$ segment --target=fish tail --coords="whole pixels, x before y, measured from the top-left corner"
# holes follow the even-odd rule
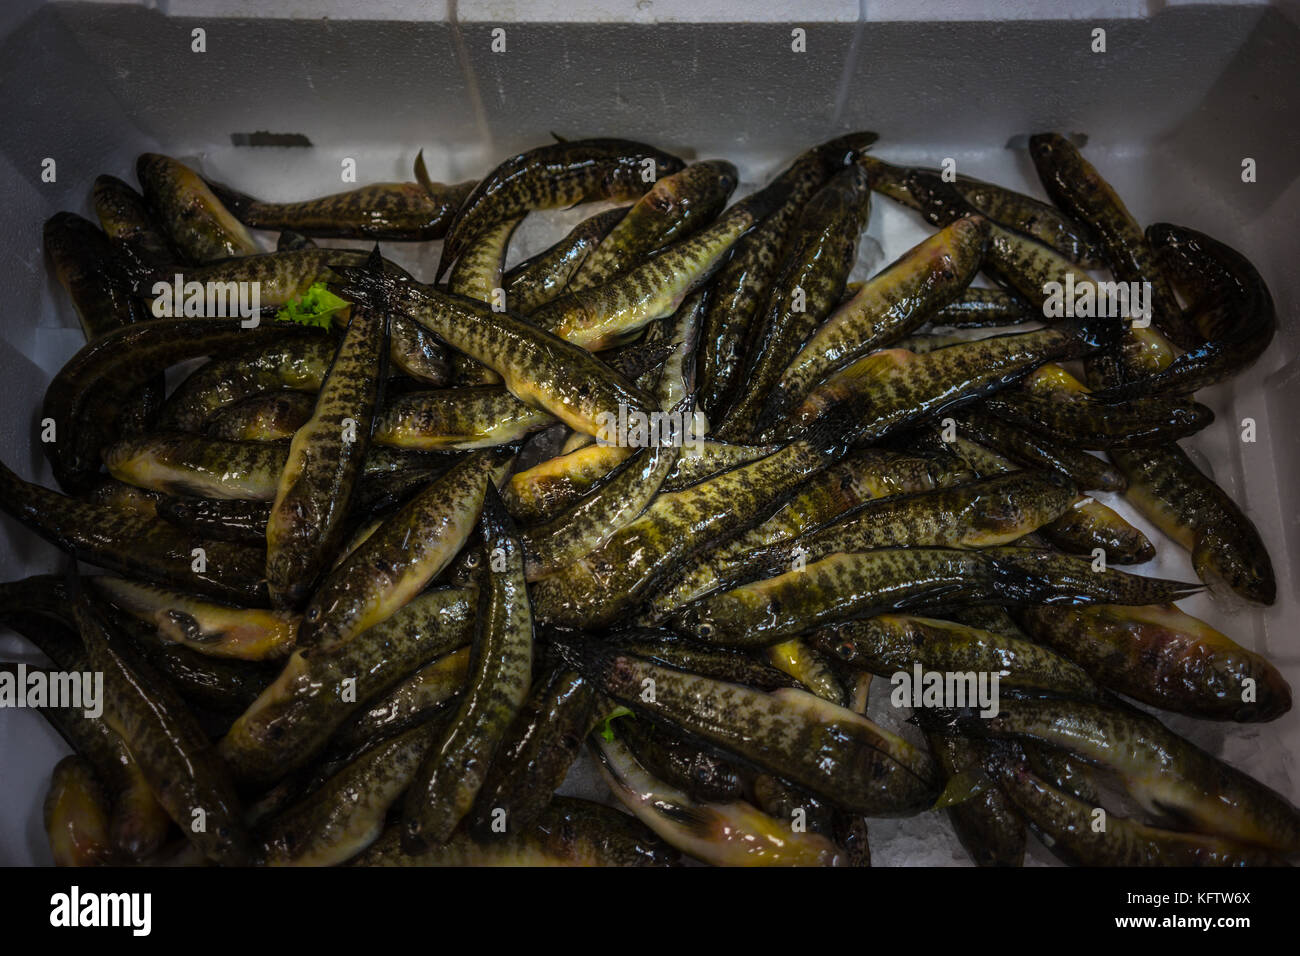
[[[1201,590],[1201,585],[1165,579],[1135,575],[1109,569],[1094,570],[1092,559],[1021,548],[993,548],[982,553],[990,563],[993,588],[998,595],[1010,602],[1041,605],[1102,603],[1140,605],[1170,603]]]

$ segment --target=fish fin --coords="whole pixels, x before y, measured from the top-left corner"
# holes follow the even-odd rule
[[[435,184],[432,180],[428,171],[423,155],[423,149],[419,149],[414,164],[414,174],[418,183],[432,196],[435,192]]]
[[[550,131],[549,135],[558,143],[566,143],[570,141],[554,131]]]
[[[994,783],[988,773],[981,769],[967,769],[949,777],[944,790],[931,808],[937,810],[959,805],[972,799],[986,791]]]

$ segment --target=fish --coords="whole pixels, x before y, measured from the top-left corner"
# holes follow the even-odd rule
[[[428,662],[366,705],[365,709],[351,717],[332,737],[334,747],[347,751],[384,738],[446,711],[464,689],[468,672],[469,648],[463,647]]]
[[[832,312],[782,369],[767,396],[757,424],[760,429],[784,418],[792,407],[828,375],[888,343],[909,334],[967,287],[982,263],[987,239],[986,221],[978,217],[963,217],[914,247],[867,282],[855,296]]]
[[[259,545],[265,541],[265,530],[270,512],[269,500],[174,497],[163,496],[156,506],[157,517],[195,535],[230,542]]]
[[[703,862],[718,866],[833,866],[841,863],[835,845],[822,835],[809,831],[800,832],[741,800],[719,803],[700,802],[673,786],[650,775],[620,740],[595,740],[594,747],[602,775],[617,800],[668,843]]]
[[[823,625],[941,604],[1022,604],[1159,603],[1174,600],[1198,589],[1182,582],[1130,575],[1110,569],[1094,573],[1091,560],[1031,549],[1000,547],[980,550],[910,547],[834,554],[804,566],[709,595],[672,613],[667,622],[676,632],[703,641],[734,646],[766,646]]]
[[[768,692],[678,671],[652,663],[591,640],[568,636],[553,642],[564,658],[603,691],[637,715],[675,729],[701,744],[720,750],[759,770],[778,777],[815,796],[823,797],[847,810],[873,816],[909,815],[929,807],[938,795],[937,771],[930,758],[907,742],[855,713],[792,687]]]
[[[380,411],[376,419],[373,439],[376,444],[423,450],[470,450],[495,447],[515,442],[556,422],[556,418],[547,412],[519,401],[503,386],[480,385],[427,391],[414,391],[391,397]]]
[[[128,648],[105,628],[84,591],[74,594],[73,612],[92,667],[104,675],[104,710],[107,723],[122,737],[158,800],[188,839],[214,861],[238,865],[251,859],[251,841],[241,821],[241,806],[230,776],[190,712],[167,683],[142,660],[134,659]]]
[[[1024,865],[1027,829],[1015,806],[999,786],[985,786],[967,799],[946,807],[946,813],[962,845],[977,867],[1019,867]],[[991,755],[988,742],[961,736],[930,733],[925,735],[932,754],[951,785],[965,775],[988,773]]]
[[[1092,498],[1085,498],[1059,518],[1039,528],[1037,533],[1043,536],[1046,541],[1068,553],[1091,554],[1100,547],[1108,563],[1125,565],[1143,563],[1155,557],[1156,549],[1143,532],[1131,524],[1111,508]]]
[[[306,598],[344,534],[343,522],[368,451],[383,379],[383,364],[387,350],[387,315],[360,307],[354,310],[329,370],[319,390],[311,419],[294,434],[278,481],[266,530],[268,588],[273,605],[282,608],[299,606]]]
[[[533,620],[524,572],[524,552],[494,484],[489,486],[483,503],[480,528],[489,558],[480,582],[469,678],[460,706],[414,776],[403,803],[403,845],[412,851],[430,843],[445,843],[470,810],[486,780],[492,760],[521,709],[530,688],[533,663]]]
[[[976,287],[966,289],[955,298],[935,311],[922,327],[963,329],[1018,325],[1036,318],[1026,302],[1017,296],[1000,289]]]
[[[985,410],[1009,423],[1067,443],[1076,448],[1100,450],[1115,447],[1142,447],[1183,438],[1203,429],[1213,422],[1215,416],[1210,407],[1181,399],[1165,400],[1157,397],[1136,399],[1119,404],[1105,404],[1088,396],[1059,392],[1048,398],[1009,390],[989,398],[982,406]]]
[[[834,175],[804,206],[791,235],[781,268],[773,281],[761,313],[739,395],[717,430],[717,436],[731,440],[750,439],[759,427],[764,401],[804,342],[819,327],[839,299],[857,256],[858,242],[870,216],[870,189],[865,172],[852,164]]]
[[[712,804],[737,802],[745,799],[746,774],[731,763],[711,752],[693,746],[665,727],[645,720],[628,719],[617,722],[617,738],[649,775],[684,792],[693,800]]]
[[[91,765],[80,757],[68,756],[56,763],[42,809],[43,822],[54,865],[62,867],[97,866],[113,862],[113,849],[109,835],[111,804]]]
[[[530,830],[508,832],[489,841],[481,841],[460,830],[445,844],[429,846],[419,854],[408,854],[402,849],[400,827],[393,825],[369,849],[350,862],[351,866],[522,866],[534,867],[571,866],[674,866],[679,858],[677,852],[632,816],[603,805],[578,798],[557,796]]]
[[[773,663],[743,651],[688,640],[662,628],[635,626],[608,631],[603,639],[623,652],[682,671],[765,690],[803,686],[796,677],[775,667]]]
[[[1023,466],[1056,471],[1070,478],[1081,490],[1124,491],[1129,481],[1121,470],[1103,459],[1076,448],[1012,427],[985,412],[971,411],[954,418],[958,434],[985,446]]]
[[[693,163],[684,169],[660,179],[632,205],[577,269],[567,287],[568,293],[599,286],[632,267],[649,254],[698,232],[717,216],[738,184],[739,174],[733,163],[720,160]]]
[[[255,441],[229,441],[181,432],[157,432],[119,440],[103,450],[104,463],[110,475],[123,482],[169,495],[205,498],[223,498],[274,501],[279,480],[289,456],[287,444]]]
[[[483,231],[457,260],[448,277],[447,291],[491,305],[500,297],[496,304],[505,309],[503,278],[504,265],[510,240],[522,217],[507,220]],[[500,382],[500,375],[465,356],[456,354],[453,359],[453,384],[458,385],[488,385]]]
[[[843,707],[850,707],[850,698],[833,665],[833,658],[807,641],[797,637],[765,648],[766,657],[774,667],[796,679],[800,685],[818,697]]]
[[[144,197],[176,249],[186,261],[202,263],[220,259],[255,255],[261,251],[247,230],[231,213],[195,171],[172,158],[157,153],[144,153],[137,159],[136,172]]]
[[[328,744],[333,733],[368,702],[385,693],[425,664],[467,645],[472,638],[475,592],[464,588],[432,588],[410,601],[388,618],[353,640],[318,649],[305,647],[301,640],[281,672],[234,722],[215,747],[239,782],[269,784],[309,764]]]
[[[601,198],[617,201],[636,199],[660,179],[682,170],[685,164],[679,159],[646,144],[617,139],[588,139],[547,144],[509,158],[478,182],[460,206],[447,232],[436,276],[440,279],[464,250],[484,229],[532,210],[562,207]]]
[[[43,244],[52,266],[54,276],[67,292],[72,302],[87,342],[91,342],[116,329],[147,317],[136,300],[126,273],[107,236],[96,225],[73,213],[61,212],[46,220],[43,231]]]
[[[144,197],[124,181],[110,175],[101,175],[95,179],[92,189],[92,200],[96,216],[111,245],[121,256],[128,274],[138,281],[153,277],[180,259],[148,208]]]
[[[205,433],[215,438],[236,441],[262,441],[271,442],[291,439],[296,431],[311,419],[316,400],[311,393],[279,390],[259,393],[219,410],[208,422]]]
[[[1021,617],[1036,642],[1054,649],[1079,664],[1100,683],[1137,700],[1169,711],[1202,718],[1246,722],[1275,720],[1290,710],[1293,696],[1286,680],[1266,658],[1241,646],[1208,624],[1171,606],[1098,606],[1086,608],[1030,608]]]
[[[524,315],[529,315],[561,294],[582,264],[627,212],[628,207],[619,206],[594,215],[582,221],[553,245],[516,265],[505,273],[504,280],[507,307],[512,311]]]
[[[180,644],[206,655],[244,660],[266,660],[288,656],[295,643],[298,621],[297,614],[252,608],[248,609],[218,604],[168,589],[140,583],[111,575],[101,575],[88,580],[88,586],[104,599],[126,613],[154,627],[162,640]]]
[[[487,484],[499,485],[514,458],[510,451],[475,452],[425,488],[375,530],[349,557],[328,573],[307,604],[299,630],[299,643],[305,647],[320,648],[346,641],[386,619],[422,591],[443,570],[464,545],[478,519]]]

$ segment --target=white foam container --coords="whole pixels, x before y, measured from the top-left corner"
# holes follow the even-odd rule
[[[1300,404],[1300,275],[1295,268],[1300,208],[1299,16],[1295,5],[1026,1],[1005,3],[928,0],[821,0],[799,4],[799,15],[721,0],[583,0],[575,2],[396,0],[350,4],[340,0],[170,0],[65,4],[7,0],[0,8],[0,162],[6,224],[0,236],[5,313],[0,336],[0,456],[23,476],[52,482],[36,439],[39,400],[51,375],[82,343],[70,304],[44,264],[42,221],[64,208],[92,217],[88,188],[101,171],[132,180],[135,155],[161,149],[266,199],[298,199],[339,190],[342,160],[355,159],[360,183],[408,178],[416,150],[423,148],[434,177],[454,181],[481,175],[504,156],[550,137],[623,136],[648,140],[688,157],[724,156],[736,162],[751,189],[806,146],[851,129],[877,130],[881,158],[932,165],[952,156],[960,172],[1041,194],[1024,150],[1007,147],[1044,128],[1087,135],[1086,155],[1114,183],[1139,221],[1170,220],[1209,232],[1248,254],[1269,281],[1281,323],[1273,348],[1248,374],[1198,396],[1219,414],[1216,423],[1184,444],[1256,521],[1274,558],[1280,596],[1271,609],[1233,607],[1200,595],[1181,605],[1272,660],[1300,687],[1300,616],[1295,585],[1300,552],[1300,450],[1295,420]],[[49,863],[39,810],[51,770],[65,746],[34,711],[0,710],[0,864]],[[1300,710],[1270,724],[1237,726],[1169,717],[1171,726],[1300,803]],[[941,814],[873,823],[871,844],[876,864],[958,864],[966,860]],[[858,266],[862,278],[929,233],[916,215],[878,198]],[[0,580],[55,568],[55,550],[0,515]],[[1194,580],[1186,553],[1137,518],[1161,555],[1141,571]],[[580,214],[533,216],[512,251],[515,257],[537,250]],[[231,133],[304,133],[311,149],[233,147]],[[387,249],[422,275],[431,272],[439,244]],[[3,635],[0,658],[41,659],[14,635]],[[1239,440],[1244,418],[1256,421],[1258,442]],[[1256,160],[1257,182],[1242,183],[1242,160]],[[42,160],[56,160],[56,182],[42,182]],[[1106,53],[1091,51],[1096,28],[1106,30]],[[806,52],[792,51],[793,29],[805,30]],[[207,52],[191,51],[195,29],[203,29]],[[490,49],[496,29],[505,30],[505,52]],[[567,786],[589,789],[589,774],[577,773]],[[1051,859],[1035,846],[1031,863]]]

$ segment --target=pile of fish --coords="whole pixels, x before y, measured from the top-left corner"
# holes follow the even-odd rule
[[[1187,226],[1138,224],[1103,178],[1065,137],[1038,134],[1028,146],[1051,204],[987,182],[881,161],[863,132],[810,148],[765,186],[732,203],[739,176],[729,161],[686,162],[645,144],[620,140],[557,141],[510,158],[476,183],[396,182],[295,204],[259,201],[160,154],[140,157],[137,189],[108,175],[93,185],[98,225],[66,212],[47,222],[44,245],[88,340],[51,381],[38,419],[59,492],[0,468],[0,507],[72,557],[66,571],[2,584],[1,623],[30,639],[58,672],[102,673],[103,715],[52,704],[42,711],[75,750],[55,768],[44,816],[59,864],[644,865],[867,865],[870,818],[945,813],[976,864],[1022,865],[1030,832],[1064,861],[1086,865],[1281,865],[1300,852],[1300,813],[1284,797],[1167,729],[1153,710],[1217,721],[1271,721],[1291,708],[1290,687],[1269,662],[1174,605],[1200,588],[1267,606],[1277,591],[1268,554],[1252,521],[1178,445],[1214,419],[1192,393],[1240,372],[1266,349],[1277,324],[1265,281],[1237,251]],[[915,211],[938,230],[862,284],[849,282],[877,193]],[[1156,553],[1144,534],[1088,492],[1114,492],[1190,554],[1199,584],[1127,572]],[[513,233],[525,216],[584,203],[601,205],[549,248],[506,269]],[[442,240],[441,262],[426,283],[385,257],[382,244]],[[608,804],[556,794],[585,751],[609,787]],[[229,295],[256,282],[259,316],[216,315],[192,286]],[[913,693],[868,717],[871,678],[916,674]],[[1119,287],[1150,290],[1129,315],[1080,306],[1114,298]],[[321,248],[315,238],[363,240],[374,248]],[[278,231],[278,249],[264,252],[250,229]],[[958,692],[993,677],[994,701]],[[167,395],[164,375],[185,362],[188,373]]]

